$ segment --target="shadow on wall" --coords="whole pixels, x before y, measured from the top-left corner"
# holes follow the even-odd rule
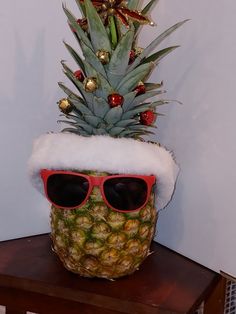
[[[201,57],[196,55],[187,59],[186,63],[179,66],[172,77],[172,80],[166,83],[166,87],[172,87],[165,98],[170,99],[176,99],[184,103],[180,105],[173,103],[161,108],[160,112],[166,116],[157,118],[157,131],[154,140],[158,140],[169,149],[173,150],[181,169],[177,182],[175,194],[166,209],[160,212],[158,223],[156,240],[176,250],[192,243],[192,251],[200,252],[206,250],[206,254],[214,258],[217,245],[216,240],[213,235],[215,234],[214,225],[214,215],[215,201],[212,197],[212,185],[210,173],[216,158],[220,156],[215,143],[215,128],[212,105],[206,102],[209,85],[199,86],[198,81],[199,80],[198,69],[201,65]],[[167,77],[171,77],[169,72],[173,71],[173,65],[179,57],[178,55],[171,64],[163,67],[158,75],[162,75],[167,67]],[[202,227],[199,215],[204,215],[204,229],[208,228],[208,233],[201,232]],[[186,238],[186,234],[192,234],[193,239]],[[210,160],[214,162],[209,165]],[[218,172],[214,172],[212,177]]]
[[[181,205],[182,201],[182,191],[183,187],[178,177],[176,189],[172,198],[170,202],[167,207],[159,211],[156,232],[154,240],[161,243],[165,245],[167,244],[167,239],[173,243],[175,247],[181,242],[184,236],[183,232],[184,230],[184,224],[183,213]]]

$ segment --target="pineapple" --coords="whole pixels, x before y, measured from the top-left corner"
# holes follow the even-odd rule
[[[86,277],[116,278],[133,273],[150,253],[149,246],[154,235],[158,209],[165,207],[172,195],[178,170],[171,153],[155,143],[144,141],[143,136],[152,134],[158,106],[170,102],[159,97],[163,94],[162,83],[146,82],[152,71],[162,58],[179,46],[173,46],[152,53],[161,42],[185,22],[179,22],[165,31],[144,49],[137,46],[137,38],[141,24],[153,24],[146,16],[157,0],[151,0],[141,11],[137,0],[129,0],[127,4],[118,0],[75,0],[82,14],[82,19],[78,19],[63,5],[71,29],[82,51],[83,58],[66,42],[65,46],[79,68],[72,70],[62,60],[63,72],[75,87],[73,91],[60,81],[59,86],[67,96],[58,102],[63,118],[58,121],[68,124],[59,134],[47,134],[38,139],[35,144],[30,162],[32,182],[41,193],[43,188],[40,176],[40,169],[64,169],[104,176],[101,171],[108,173],[125,173],[123,169],[133,169],[129,173],[156,175],[158,182],[157,190],[153,190],[146,206],[140,210],[130,213],[116,212],[106,206],[102,199],[98,187],[94,188],[87,202],[83,206],[68,210],[51,206],[51,233],[53,248],[67,269]],[[98,170],[92,163],[96,158],[100,160]],[[134,168],[134,158],[139,160]],[[109,155],[114,156],[111,165]],[[138,170],[143,163],[142,172]],[[157,195],[157,204],[153,195]],[[76,147],[71,150],[71,143]],[[109,144],[112,149],[109,153]],[[122,161],[127,166],[123,167]],[[67,164],[70,159],[71,165]]]
[[[115,212],[105,205],[101,197],[99,189],[95,186],[90,197],[84,206],[70,210],[61,209],[52,206],[51,211],[51,236],[53,243],[53,248],[67,269],[86,277],[100,277],[110,279],[116,278],[133,273],[140,265],[146,256],[150,254],[149,247],[154,234],[157,217],[157,212],[154,206],[154,195],[152,194],[146,206],[140,210],[130,213]],[[92,174],[99,175],[93,172]]]
[[[122,12],[123,6],[117,1],[102,1],[106,8],[102,12],[89,0],[82,2],[77,2],[83,16],[83,20],[77,20],[68,9],[64,7],[71,28],[80,46],[84,56],[83,60],[71,46],[65,43],[66,47],[80,68],[80,70],[73,71],[62,61],[63,71],[79,92],[81,96],[72,91],[60,82],[59,85],[67,95],[67,104],[71,110],[59,106],[67,120],[59,120],[70,125],[62,132],[70,132],[84,136],[99,135],[108,135],[114,137],[126,137],[140,139],[144,135],[152,133],[148,130],[153,124],[155,107],[169,102],[161,99],[153,101],[146,101],[162,93],[160,88],[163,84],[144,83],[156,64],[166,55],[178,46],[169,47],[151,55],[150,52],[166,37],[185,22],[181,22],[173,26],[158,37],[145,49],[136,48],[136,39],[140,22],[152,24],[143,14],[147,13],[156,0],[152,0],[140,14],[128,8],[132,6],[132,1],[130,1],[124,19],[120,21],[115,14],[116,10]],[[133,273],[149,253],[149,246],[154,234],[157,215],[154,205],[154,193],[145,208],[133,213],[126,213],[114,212],[103,203],[99,191],[95,188],[85,206],[68,211],[52,207],[51,219],[52,237],[54,249],[67,269],[84,276],[93,277],[115,278]],[[149,120],[143,120],[142,114],[149,114]],[[129,16],[134,17],[134,20],[129,21]],[[109,13],[109,9],[113,9],[113,14]]]

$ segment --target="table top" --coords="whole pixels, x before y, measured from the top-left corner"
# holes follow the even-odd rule
[[[33,292],[97,306],[105,307],[110,310],[119,311],[126,313],[157,313],[157,309],[173,313],[185,313],[192,312],[212,291],[220,276],[216,273],[174,252],[159,244],[153,242],[151,248],[153,252],[144,262],[141,266],[140,270],[131,275],[112,281],[104,279],[84,278],[72,273],[65,269],[60,261],[51,248],[51,240],[48,234],[47,234],[0,242],[0,286],[25,290],[29,292]]]

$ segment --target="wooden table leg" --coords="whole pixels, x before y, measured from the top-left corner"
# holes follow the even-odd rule
[[[16,309],[12,307],[7,306],[6,308],[6,312],[4,313],[9,314],[26,314],[26,311],[21,310],[17,309]]]
[[[226,287],[226,278],[222,277],[221,278],[217,285],[209,297],[205,300],[204,309],[204,314],[213,314],[211,313],[218,314],[224,314],[225,297]]]

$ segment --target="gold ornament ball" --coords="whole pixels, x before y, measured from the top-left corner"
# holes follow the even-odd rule
[[[144,49],[140,47],[135,47],[135,55],[138,56],[142,53]]]
[[[62,113],[66,114],[70,113],[73,109],[73,105],[65,98],[63,99],[62,99],[58,102],[58,106],[61,112],[64,112]]]
[[[108,51],[101,49],[102,50],[98,50],[96,53],[96,55],[102,64],[106,64],[109,63],[110,57],[110,53]]]
[[[84,81],[84,88],[86,92],[93,92],[98,88],[97,79],[94,77],[89,77],[91,78],[86,78]]]

